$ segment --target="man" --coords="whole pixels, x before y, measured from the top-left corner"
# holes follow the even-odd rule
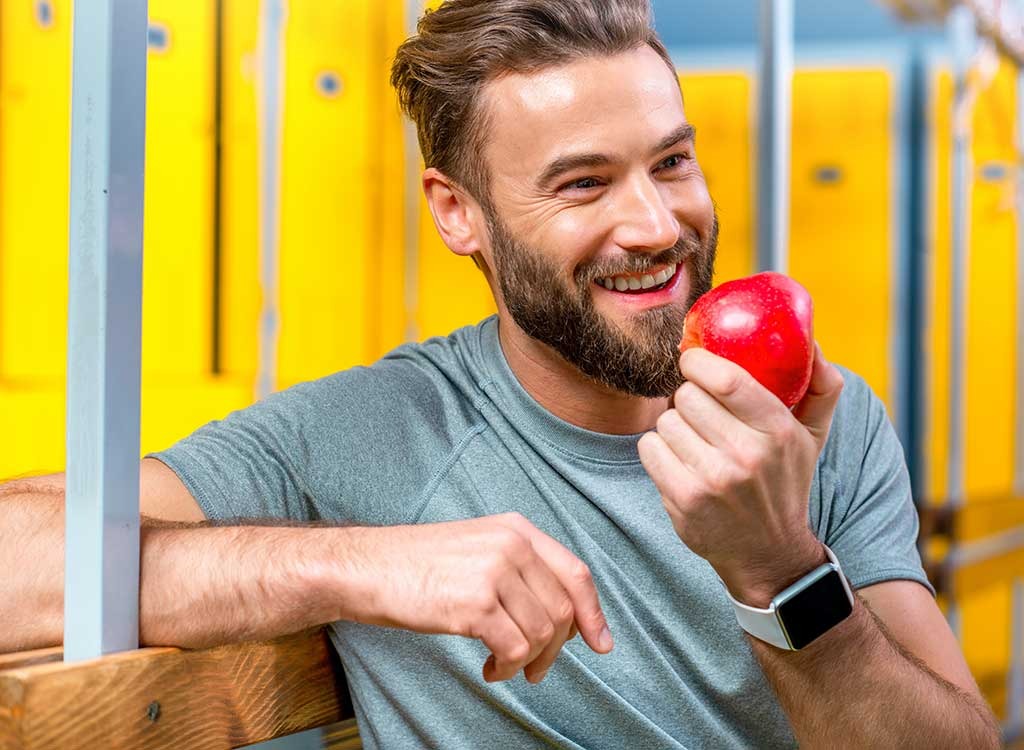
[[[438,229],[451,251],[474,259],[493,290],[500,314],[448,337],[401,347],[370,368],[357,368],[294,388],[211,425],[142,464],[142,504],[148,520],[143,531],[141,630],[142,642],[194,646],[274,635],[328,622],[347,673],[366,747],[636,748],[785,747],[996,748],[999,734],[931,595],[915,549],[916,521],[901,452],[881,405],[860,379],[816,356],[810,392],[792,413],[740,368],[702,350],[676,354],[684,312],[710,286],[717,226],[671,62],[652,30],[647,0],[452,0],[420,21],[419,34],[400,47],[392,75],[404,107],[416,121],[426,163],[423,184]],[[61,633],[61,478],[9,484],[0,529],[0,566],[19,573],[0,580],[0,651],[56,643]],[[845,598],[835,558],[858,594],[832,623],[815,606],[772,633],[757,613],[788,587],[805,592],[819,570]],[[240,518],[287,519],[293,526],[202,524]],[[810,628],[812,642],[793,652],[798,628]]]

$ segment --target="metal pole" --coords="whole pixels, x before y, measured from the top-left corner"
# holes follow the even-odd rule
[[[958,5],[950,14],[949,31],[952,50],[955,90],[953,123],[953,142],[951,182],[952,248],[950,275],[951,322],[949,360],[950,407],[948,452],[947,456],[948,478],[947,502],[954,507],[963,504],[965,492],[965,470],[966,352],[967,340],[966,315],[969,268],[970,194],[972,185],[971,166],[970,112],[965,105],[968,95],[968,73],[976,42],[974,20],[970,8]]]
[[[69,252],[65,606],[64,659],[69,662],[138,647],[140,388],[141,312],[147,32],[147,0],[77,0],[74,13]]]
[[[794,28],[793,0],[761,0],[759,107],[758,129],[759,137],[758,164],[758,269],[785,272],[788,267],[790,192],[791,127]]]
[[[403,140],[405,164],[403,235],[405,268],[404,281],[405,335],[406,341],[414,341],[419,339],[418,313],[419,303],[419,257],[421,249],[420,234],[421,190],[421,157],[415,124],[406,117],[403,121]],[[405,0],[405,25],[407,36],[416,34],[418,21],[424,10],[424,0]]]
[[[282,90],[283,70],[283,30],[286,11],[283,0],[263,0],[260,6],[260,50],[261,68],[259,101],[261,130],[260,135],[260,269],[261,303],[259,345],[259,359],[256,392],[257,398],[263,398],[276,390],[278,359],[278,340],[280,327],[278,274],[280,246],[280,183]]]

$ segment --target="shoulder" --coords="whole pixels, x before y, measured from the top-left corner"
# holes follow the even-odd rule
[[[865,447],[872,434],[889,421],[885,405],[864,378],[848,368],[839,365],[835,365],[844,377],[844,386],[834,414],[827,448],[839,444],[848,449],[858,446]]]

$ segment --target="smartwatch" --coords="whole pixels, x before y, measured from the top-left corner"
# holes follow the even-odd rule
[[[829,560],[777,594],[766,609],[755,608],[738,602],[723,584],[741,627],[749,634],[778,648],[786,650],[799,650],[812,642],[849,616],[853,612],[854,598],[849,585],[834,554],[827,546],[823,545]]]

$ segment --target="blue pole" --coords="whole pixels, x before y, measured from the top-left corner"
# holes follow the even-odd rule
[[[789,216],[790,204],[791,115],[794,33],[794,17],[793,0],[761,0],[760,56],[758,138],[758,239],[757,248],[758,270],[786,271],[788,267]]]
[[[138,647],[140,390],[141,309],[147,33],[147,0],[76,0],[74,17],[71,134],[67,415],[65,625],[65,661],[88,659]]]

